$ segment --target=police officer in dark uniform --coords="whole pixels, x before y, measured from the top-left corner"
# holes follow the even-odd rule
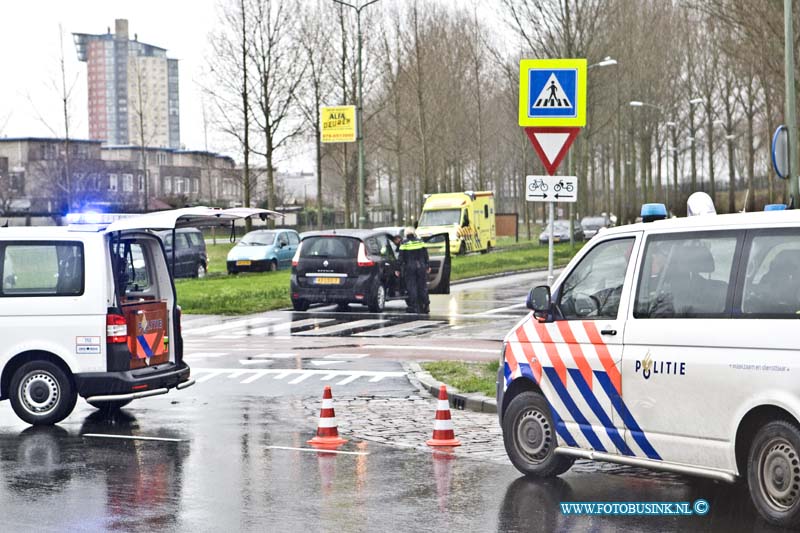
[[[427,275],[430,270],[428,253],[424,244],[416,235],[414,228],[410,227],[405,230],[406,240],[400,245],[399,260],[402,273],[402,278],[408,294],[408,312],[415,313],[429,313],[429,303],[427,281]]]

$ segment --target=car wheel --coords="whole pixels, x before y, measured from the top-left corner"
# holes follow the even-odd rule
[[[196,270],[196,272],[195,277],[199,278],[203,278],[206,277],[207,271],[207,267],[202,263],[198,263]]]
[[[230,275],[234,275],[234,276],[239,274],[239,272],[237,271],[232,270],[228,270],[228,274]]]
[[[123,407],[131,403],[132,400],[113,400],[109,401],[101,401],[89,402],[89,404],[97,409],[102,413],[107,414],[112,414],[117,412]]]
[[[749,491],[754,504],[759,512],[768,522],[786,528],[795,528],[800,525],[800,430],[796,424],[780,419],[766,424],[758,431],[750,447],[747,470],[747,478]]]
[[[370,312],[376,313],[380,313],[384,311],[386,300],[386,295],[384,286],[380,283],[379,283],[370,298],[370,300],[368,303],[368,308]]]
[[[33,425],[50,425],[60,422],[71,413],[77,400],[77,393],[67,373],[54,363],[47,361],[40,360],[29,362],[21,366],[13,375],[10,386],[10,399],[14,412],[24,421]]]
[[[482,250],[481,249],[481,254],[485,254],[490,252],[491,250],[491,243],[487,243],[486,249]]]
[[[346,302],[340,302],[339,304],[338,302],[336,309],[340,312],[345,312],[349,311],[349,304]]]
[[[556,431],[548,402],[539,392],[525,391],[514,397],[509,404],[502,422],[504,444],[509,458],[514,466],[525,475],[535,478],[544,478],[556,476],[567,471],[575,461],[573,457],[554,454],[557,443]]]
[[[307,311],[309,307],[309,303],[307,301],[303,300],[292,300],[293,309],[296,311]]]
[[[271,260],[269,264],[269,271],[273,272],[278,270],[278,265],[276,260]]]

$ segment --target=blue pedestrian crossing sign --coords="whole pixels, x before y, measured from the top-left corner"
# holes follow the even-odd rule
[[[586,59],[557,59],[555,60],[521,60],[520,67],[519,125],[525,127],[545,126],[554,127],[561,126],[584,127],[586,122],[585,110],[586,106]]]

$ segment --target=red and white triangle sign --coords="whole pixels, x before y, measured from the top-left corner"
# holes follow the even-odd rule
[[[549,175],[554,175],[560,164],[564,158],[580,130],[580,127],[525,127],[524,129],[532,145],[539,156]]]

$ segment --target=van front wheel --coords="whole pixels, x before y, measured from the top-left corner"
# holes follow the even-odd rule
[[[69,377],[60,367],[49,361],[31,361],[21,366],[13,375],[10,388],[11,392],[10,399],[13,409],[19,418],[32,425],[51,425],[60,422],[71,413],[77,400],[77,393]]]
[[[747,474],[749,491],[755,506],[763,517],[770,523],[786,528],[796,528],[800,523],[800,430],[797,425],[783,420],[775,420],[764,425],[755,436],[749,452]]]
[[[549,404],[539,392],[527,391],[519,394],[512,399],[507,408],[502,423],[504,444],[509,458],[514,466],[525,475],[535,478],[545,478],[557,476],[567,471],[573,464],[575,458],[554,454],[557,444],[556,429],[552,419]]]

